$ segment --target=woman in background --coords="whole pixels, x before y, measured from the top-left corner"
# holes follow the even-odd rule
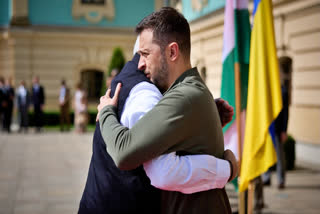
[[[74,109],[75,115],[74,119],[75,127],[75,131],[78,133],[82,133],[86,131],[87,124],[88,120],[87,105],[87,97],[85,91],[82,89],[81,84],[82,83],[78,83],[77,86],[74,97]]]

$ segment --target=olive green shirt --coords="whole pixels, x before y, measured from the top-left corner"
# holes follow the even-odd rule
[[[107,151],[120,169],[127,170],[133,169],[145,162],[163,154],[175,151],[183,152],[185,154],[209,154],[219,158],[223,158],[224,145],[222,129],[218,111],[212,95],[202,80],[195,67],[183,73],[165,93],[163,97],[156,106],[141,118],[130,130],[119,123],[117,119],[116,108],[112,106],[107,106],[102,109],[99,117],[101,132],[106,145]],[[227,213],[231,212],[230,205],[224,189],[216,189],[192,194],[184,194],[177,192],[163,191],[162,204],[162,213],[171,214],[181,213],[185,214],[192,213]]]

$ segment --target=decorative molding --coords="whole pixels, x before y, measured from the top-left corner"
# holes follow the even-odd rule
[[[104,17],[108,19],[109,20],[113,20],[115,16],[114,0],[105,0],[103,4],[85,4],[80,0],[73,0],[72,15],[74,18],[78,19],[81,17],[85,17],[86,20],[92,23],[96,23],[100,22],[103,18]]]
[[[161,8],[165,6],[165,2],[164,4],[165,1],[161,0],[154,0],[155,4],[154,2],[154,10],[157,11],[161,9]]]
[[[29,12],[28,5],[28,0],[12,0],[12,15],[10,23],[11,26],[26,26],[30,25],[28,16]]]
[[[208,4],[208,0],[191,0],[191,3],[193,11],[199,12],[200,11],[204,9],[202,8],[205,8]]]

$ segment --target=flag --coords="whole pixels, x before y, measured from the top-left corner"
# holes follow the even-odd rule
[[[225,12],[224,27],[223,50],[223,58],[222,56],[223,64],[221,92],[221,97],[229,102],[229,104],[235,108],[236,103],[235,88],[235,80],[234,69],[235,63],[239,63],[240,68],[241,108],[242,112],[241,114],[242,130],[244,127],[245,111],[247,100],[248,74],[250,43],[250,36],[251,32],[249,19],[248,4],[248,0],[226,0]],[[234,153],[238,160],[238,137],[236,121],[236,113],[232,121],[225,126],[224,131],[224,140],[226,149],[231,149]]]
[[[281,93],[278,62],[275,41],[272,8],[272,4],[271,0],[254,0],[254,9],[253,14],[254,16],[251,36],[250,59],[249,72],[248,95],[246,125],[244,140],[244,144],[241,167],[239,188],[240,192],[246,190],[250,181],[268,170],[276,161],[276,156],[272,138],[274,137],[272,130],[274,121],[280,112],[282,107]]]

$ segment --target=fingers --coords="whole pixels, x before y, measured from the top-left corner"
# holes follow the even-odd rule
[[[222,103],[223,101],[223,99],[221,98],[217,98],[215,99],[214,99],[216,103]]]
[[[225,160],[229,161],[231,167],[231,171],[229,181],[231,181],[237,176],[239,168],[238,170],[238,164],[236,158],[234,154],[231,150],[227,149],[229,150],[225,150],[223,155]]]
[[[223,107],[229,111],[233,111],[235,109],[230,105],[229,104],[226,100],[223,105]]]
[[[120,92],[121,87],[121,83],[118,83],[116,89],[114,96],[117,100]]]
[[[112,99],[111,97],[110,99],[111,89],[109,88],[104,96],[100,97],[100,102],[98,106],[97,107],[98,111],[98,115],[97,116],[96,121],[98,121],[100,112],[105,106],[111,105],[117,107],[119,92],[120,94],[121,84],[122,83],[118,83],[116,89],[115,93]]]
[[[100,104],[104,98],[104,96],[101,96],[100,99]]]
[[[105,96],[110,97],[111,89],[112,88],[108,88],[108,90],[106,92]]]

